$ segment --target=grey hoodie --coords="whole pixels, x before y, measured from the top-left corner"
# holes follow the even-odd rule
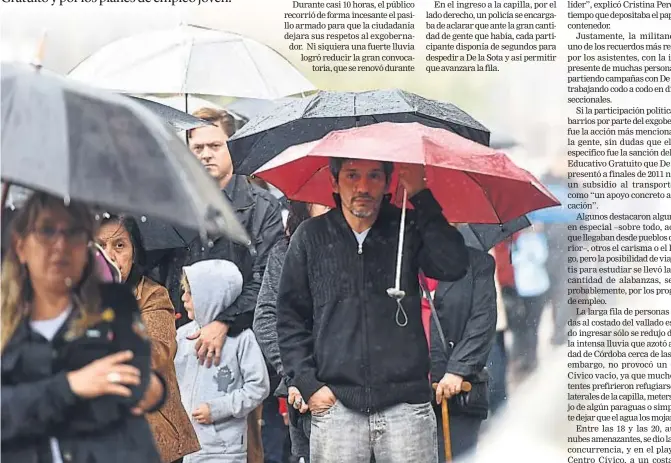
[[[229,261],[221,260],[205,260],[184,268],[191,291],[195,320],[177,329],[177,349],[175,364],[182,402],[189,415],[203,402],[209,405],[213,421],[211,425],[202,425],[192,421],[202,448],[199,452],[184,457],[184,463],[207,463],[212,462],[247,463],[247,415],[264,401],[269,394],[269,380],[263,355],[251,330],[245,330],[236,337],[227,337],[222,352],[220,366],[208,368],[199,364],[195,351],[196,340],[187,340],[188,336],[212,321],[220,311],[230,305],[242,291],[242,277],[236,265]]]

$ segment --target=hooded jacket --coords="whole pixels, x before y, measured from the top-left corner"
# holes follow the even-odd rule
[[[201,403],[209,404],[213,424],[205,425],[192,422],[201,445],[201,451],[184,457],[184,463],[226,462],[247,463],[247,415],[264,401],[269,394],[269,381],[264,358],[251,330],[246,329],[236,336],[227,338],[222,351],[220,366],[208,368],[200,364],[194,353],[194,341],[186,338],[212,321],[220,313],[236,300],[242,291],[243,279],[234,263],[223,260],[205,260],[184,268],[191,292],[195,320],[177,329],[178,350],[175,359],[175,364],[183,406],[190,415]]]
[[[460,279],[468,268],[468,256],[462,235],[444,219],[440,206],[429,190],[423,190],[411,198],[414,209],[407,212],[401,281],[401,288],[407,293],[401,303],[407,316],[406,326],[397,324],[398,304],[387,295],[387,289],[394,286],[401,211],[386,200],[382,203],[378,217],[360,247],[341,209],[337,208],[302,223],[292,237],[286,256],[280,281],[277,305],[277,330],[282,363],[287,374],[306,400],[326,384],[346,407],[364,412],[372,412],[404,402],[416,404],[430,402],[432,394],[428,378],[430,367],[428,348],[422,322],[418,276],[420,267],[428,277],[446,281]]]

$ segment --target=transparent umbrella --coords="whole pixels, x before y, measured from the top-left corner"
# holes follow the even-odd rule
[[[204,94],[225,96],[270,99],[310,92],[317,89],[292,64],[270,47],[242,35],[191,25],[183,25],[176,28],[140,33],[108,44],[84,60],[69,73],[71,77],[95,86],[126,93],[143,94]]]
[[[33,66],[2,63],[0,93],[1,161],[0,171],[3,182],[46,192],[70,200],[77,200],[118,212],[144,214],[211,234],[224,234],[247,246],[250,240],[231,208],[215,183],[177,137],[173,130],[145,107],[129,98],[89,88],[55,75],[43,75]]]

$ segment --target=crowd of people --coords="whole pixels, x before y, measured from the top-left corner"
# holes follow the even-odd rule
[[[445,460],[440,403],[448,401],[451,454],[456,458],[475,448],[482,422],[505,405],[508,364],[519,375],[529,375],[536,367],[540,315],[550,300],[556,313],[554,344],[564,343],[567,317],[556,257],[564,239],[541,225],[521,231],[488,252],[468,247],[455,225],[447,222],[425,181],[423,168],[366,160],[338,158],[329,162],[336,208],[277,199],[260,180],[235,174],[226,143],[236,130],[234,119],[225,111],[203,108],[193,114],[213,124],[188,131],[188,147],[218,184],[253,241],[255,253],[223,236],[207,243],[197,237],[184,248],[146,250],[141,230],[133,217],[107,215],[97,224],[90,210],[76,202],[66,203],[45,193],[34,193],[12,219],[2,265],[2,456],[15,462],[276,462],[436,462]],[[389,202],[388,185],[395,168],[414,208],[408,211],[401,282],[406,294],[400,301],[388,296],[387,290],[394,277],[401,211]],[[106,264],[117,271],[117,278],[103,277]],[[508,354],[505,332],[512,332],[513,348]]]

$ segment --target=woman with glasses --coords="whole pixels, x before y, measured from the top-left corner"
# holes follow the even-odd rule
[[[2,284],[0,348],[1,356],[1,424],[2,460],[15,462],[29,461],[39,463],[160,462],[148,425],[142,414],[161,405],[166,394],[162,379],[150,370],[150,346],[134,296],[126,286],[100,282],[91,244],[96,228],[91,212],[83,205],[75,202],[65,205],[63,201],[44,193],[34,193],[12,222],[11,241],[2,265]]]

